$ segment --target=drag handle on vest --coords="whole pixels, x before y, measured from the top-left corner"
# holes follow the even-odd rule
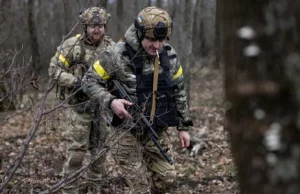
[[[168,155],[166,150],[164,150],[158,141],[158,136],[154,129],[153,129],[152,125],[145,116],[138,105],[132,99],[127,93],[117,80],[110,80],[108,84],[108,88],[110,92],[118,98],[124,99],[132,103],[133,104],[131,107],[134,111],[138,113],[139,117],[138,116],[138,121],[141,126],[144,126],[144,130],[148,133],[154,143],[159,150],[160,152],[166,159],[170,164],[174,164],[170,156]],[[114,115],[112,123],[112,125],[117,124],[121,122],[122,124],[123,120],[124,119],[120,119],[118,116]]]

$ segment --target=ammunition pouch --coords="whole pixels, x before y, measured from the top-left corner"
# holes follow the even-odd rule
[[[74,105],[77,104],[82,103],[88,100],[88,97],[81,89],[77,91],[74,89],[69,89],[70,92],[68,93],[71,95],[71,94],[74,96],[69,96],[71,97],[70,98],[68,102],[70,105]]]
[[[73,110],[79,114],[88,113],[93,113],[95,110],[95,104],[91,101],[84,101],[77,104],[74,104],[74,106]]]

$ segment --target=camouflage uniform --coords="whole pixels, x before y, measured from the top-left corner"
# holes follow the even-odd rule
[[[150,193],[150,189],[154,188],[158,190],[163,190],[173,182],[176,177],[176,173],[174,165],[169,164],[154,144],[151,139],[146,138],[141,127],[136,126],[128,132],[124,134],[114,148],[114,157],[123,170],[124,175],[128,189],[126,193]],[[83,80],[84,89],[86,94],[92,99],[97,99],[104,109],[109,110],[110,102],[117,97],[109,93],[104,86],[107,81],[112,78],[117,78],[127,92],[133,99],[137,98],[136,89],[137,85],[136,80],[136,76],[132,68],[134,65],[131,60],[123,54],[126,50],[125,46],[125,42],[118,42],[112,49],[108,49],[100,55],[100,60],[95,63],[88,71]],[[178,57],[170,59],[170,73],[174,83],[178,86],[175,93],[177,109],[186,121],[190,120],[188,110],[186,99],[186,94],[184,86],[184,80],[181,66]],[[154,57],[149,56],[142,48],[135,26],[131,25],[125,34],[124,38],[129,45],[136,51],[139,56],[143,56],[143,74],[152,74],[154,70]],[[166,137],[165,129],[157,128],[156,131],[159,136],[159,141],[163,148],[169,148],[168,154],[172,156],[172,148]],[[175,49],[165,42],[165,46],[170,48],[167,52],[168,56],[176,56]],[[178,124],[177,130],[188,130],[188,128]],[[161,66],[158,73],[162,72]],[[120,129],[124,131],[126,129]]]
[[[103,118],[105,113],[96,112],[95,108],[92,102],[88,100],[84,94],[77,92],[81,95],[74,95],[74,85],[82,79],[82,77],[89,68],[89,66],[95,62],[102,50],[115,44],[109,37],[105,36],[98,45],[94,45],[87,37],[86,32],[86,23],[82,23],[85,25],[82,36],[79,34],[64,41],[62,45],[58,47],[55,56],[52,57],[49,70],[49,74],[52,79],[57,80],[59,91],[59,97],[63,100],[65,96],[69,97],[68,102],[71,108],[68,111],[69,117],[71,122],[63,136],[68,140],[67,151],[67,160],[63,167],[63,174],[70,174],[80,169],[87,150],[90,150],[92,156],[97,154],[98,142],[103,143],[108,133],[108,126]],[[103,171],[103,164],[105,157],[101,157],[96,161],[94,162],[88,170],[87,174],[89,178],[94,179],[100,178],[101,174]],[[84,12],[85,15],[80,17],[93,17],[88,15],[96,10],[102,18],[106,18],[106,11],[97,7],[93,7]],[[77,193],[78,189],[74,183],[65,187],[63,193]],[[95,118],[100,125],[100,126],[93,125],[92,122]],[[99,141],[99,129],[101,129],[101,138]],[[101,22],[101,24],[106,24],[106,19]],[[101,118],[99,120],[96,116]]]

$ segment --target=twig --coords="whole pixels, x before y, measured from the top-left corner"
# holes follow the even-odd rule
[[[44,94],[42,99],[42,103],[40,104],[38,114],[37,112],[37,117],[33,119],[35,120],[32,127],[31,128],[30,132],[28,133],[20,153],[18,155],[14,162],[4,175],[2,183],[0,186],[0,194],[5,189],[7,185],[10,181],[14,175],[16,171],[19,167],[21,163],[23,158],[24,158],[25,154],[30,142],[38,129],[39,124],[44,114],[43,113],[45,105],[46,100],[48,95],[52,88],[50,86],[49,88],[50,82],[50,80],[47,85],[48,85],[47,91]]]
[[[131,129],[127,129],[129,130],[124,131],[113,143],[99,150],[95,156],[91,158],[87,165],[84,166],[75,172],[71,174],[54,185],[46,190],[41,192],[38,193],[40,194],[46,194],[56,192],[60,190],[60,189],[73,182],[80,178],[86,171],[91,164],[92,164],[99,158],[109,151],[112,147],[114,145]],[[113,134],[116,135],[116,134],[117,133]],[[112,138],[113,137],[109,138],[112,139]],[[109,142],[108,140],[107,142]]]

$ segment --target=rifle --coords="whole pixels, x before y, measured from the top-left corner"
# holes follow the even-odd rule
[[[108,82],[108,87],[113,93],[115,95],[119,98],[124,99],[132,103],[133,105],[131,106],[138,114],[140,118],[138,121],[141,126],[145,126],[145,129],[151,138],[155,145],[156,145],[160,152],[170,164],[173,164],[173,162],[171,158],[166,152],[168,150],[164,150],[158,141],[158,136],[156,132],[154,130],[151,123],[149,122],[143,113],[140,108],[132,99],[127,93],[117,80],[112,80]],[[117,126],[124,120],[121,120],[118,116],[114,115],[112,123],[113,126]]]

